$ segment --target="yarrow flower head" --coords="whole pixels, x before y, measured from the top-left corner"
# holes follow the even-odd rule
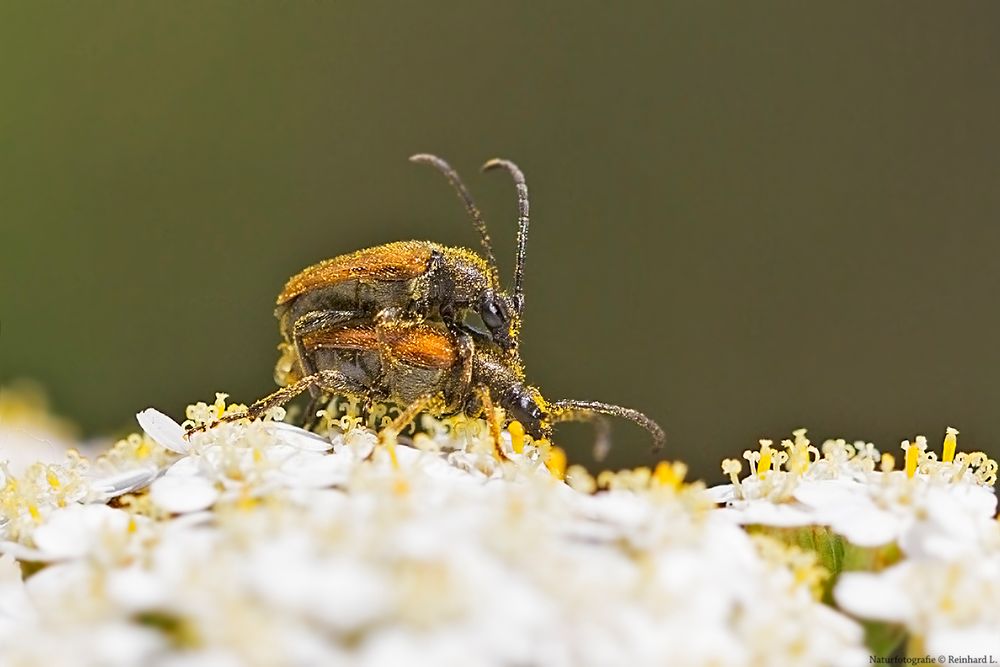
[[[808,526],[826,526],[859,547],[874,547],[902,541],[914,546],[932,522],[938,535],[964,530],[968,522],[995,515],[997,503],[995,490],[997,463],[980,452],[956,453],[956,429],[947,429],[941,460],[928,446],[923,436],[902,443],[903,470],[895,469],[895,456],[880,452],[870,443],[828,439],[819,450],[808,441],[805,430],[798,430],[776,450],[770,441],[761,441],[760,450],[744,452],[751,474],[741,479],[742,465],[735,458],[723,461],[723,471],[732,482],[709,490],[717,501],[727,505],[723,512],[742,524],[789,528]],[[933,548],[947,548],[941,541]]]
[[[866,659],[860,626],[816,599],[825,571],[806,553],[753,538],[717,511],[701,483],[685,483],[686,466],[678,462],[592,475],[547,441],[533,441],[516,422],[503,432],[499,457],[487,426],[475,419],[425,420],[421,434],[388,438],[355,412],[330,410],[316,434],[284,424],[277,412],[262,421],[214,424],[232,409],[221,396],[214,403],[191,406],[184,426],[153,410],[139,414],[145,434],[125,439],[91,467],[106,473],[152,469],[144,483],[114,497],[87,495],[53,501],[37,518],[22,522],[0,561],[0,655],[20,665],[258,665],[515,664],[854,665]],[[188,435],[185,426],[213,427]],[[20,571],[11,556],[30,566]]]

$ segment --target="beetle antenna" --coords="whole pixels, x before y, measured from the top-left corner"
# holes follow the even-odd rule
[[[519,316],[523,315],[524,297],[523,285],[527,235],[529,223],[529,202],[528,191],[523,173],[513,162],[503,159],[495,158],[488,161],[483,165],[482,170],[487,171],[498,167],[506,169],[513,179],[517,190],[518,200],[518,220],[517,243],[513,298]]]
[[[649,432],[653,440],[653,450],[656,451],[662,448],[665,442],[665,434],[659,424],[641,412],[633,409],[606,403],[592,401],[570,400],[557,400],[549,404],[553,423],[568,421],[585,421],[592,418],[594,414],[614,416],[632,421]]]
[[[486,254],[494,284],[499,285],[500,283],[498,267],[489,234],[481,213],[468,190],[457,173],[446,161],[432,154],[414,154],[408,159],[414,163],[431,165],[444,175],[452,186],[463,203],[481,237],[481,244]]]

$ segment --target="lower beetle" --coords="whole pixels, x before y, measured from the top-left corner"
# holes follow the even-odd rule
[[[261,417],[267,410],[283,404],[310,388],[316,388],[326,393],[400,405],[404,409],[388,428],[397,434],[422,412],[444,417],[461,413],[473,418],[486,417],[498,447],[501,425],[492,406],[500,405],[508,417],[517,420],[534,439],[550,438],[555,423],[567,421],[594,421],[598,429],[597,451],[607,450],[607,429],[604,414],[631,420],[650,432],[655,450],[664,445],[664,430],[645,414],[629,408],[593,401],[567,400],[546,401],[535,387],[525,384],[522,364],[516,355],[507,354],[483,335],[456,338],[442,322],[400,318],[378,318],[356,321],[312,331],[302,338],[302,347],[311,360],[309,366],[320,369],[301,377],[299,365],[288,375],[293,382],[251,405],[246,413],[223,416],[222,421]]]

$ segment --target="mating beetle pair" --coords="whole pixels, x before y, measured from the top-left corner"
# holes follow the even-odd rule
[[[497,264],[483,218],[457,173],[439,157],[423,154],[412,156],[411,161],[430,164],[442,172],[458,193],[480,235],[486,259],[469,250],[420,241],[394,242],[322,261],[291,277],[278,297],[276,314],[283,340],[274,379],[282,388],[252,405],[246,414],[230,415],[224,419],[253,418],[309,389],[313,397],[306,414],[306,426],[313,424],[319,407],[334,394],[397,404],[404,409],[388,428],[398,433],[422,411],[439,416],[458,414],[487,418],[496,443],[503,424],[499,423],[493,405],[501,406],[508,418],[517,419],[534,439],[549,438],[554,424],[563,421],[593,421],[598,429],[598,450],[607,449],[607,415],[629,419],[649,431],[656,449],[662,446],[665,434],[656,422],[636,410],[599,402],[570,400],[546,401],[537,389],[526,384],[518,346],[524,302],[523,289],[524,263],[529,217],[528,192],[522,172],[511,161],[496,159],[487,162],[483,169],[504,168],[512,175],[518,193],[519,211],[516,264],[513,295],[502,291]],[[465,319],[474,312],[488,330],[480,331]]]

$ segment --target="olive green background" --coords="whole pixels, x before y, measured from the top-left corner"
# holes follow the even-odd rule
[[[0,319],[0,380],[32,376],[50,388],[55,406],[93,435],[133,428],[132,413],[150,404],[178,415],[185,404],[223,390],[246,402],[269,391],[277,337],[272,301],[288,276],[318,259],[401,238],[424,238],[477,248],[477,236],[444,180],[430,169],[406,163],[411,152],[436,151],[462,171],[491,224],[506,277],[511,275],[516,196],[505,175],[476,171],[489,156],[511,157],[526,171],[532,199],[523,351],[530,379],[549,396],[600,399],[648,410],[669,432],[666,456],[690,461],[695,474],[717,479],[719,459],[803,425],[816,437],[864,438],[895,452],[901,438],[926,433],[937,448],[946,425],[961,428],[960,446],[1000,452],[1000,302],[1000,4],[983,2],[706,3],[508,2],[394,3],[390,2],[131,2],[0,3]],[[614,465],[649,461],[643,432],[618,423]],[[588,458],[586,427],[560,428],[574,461]]]

